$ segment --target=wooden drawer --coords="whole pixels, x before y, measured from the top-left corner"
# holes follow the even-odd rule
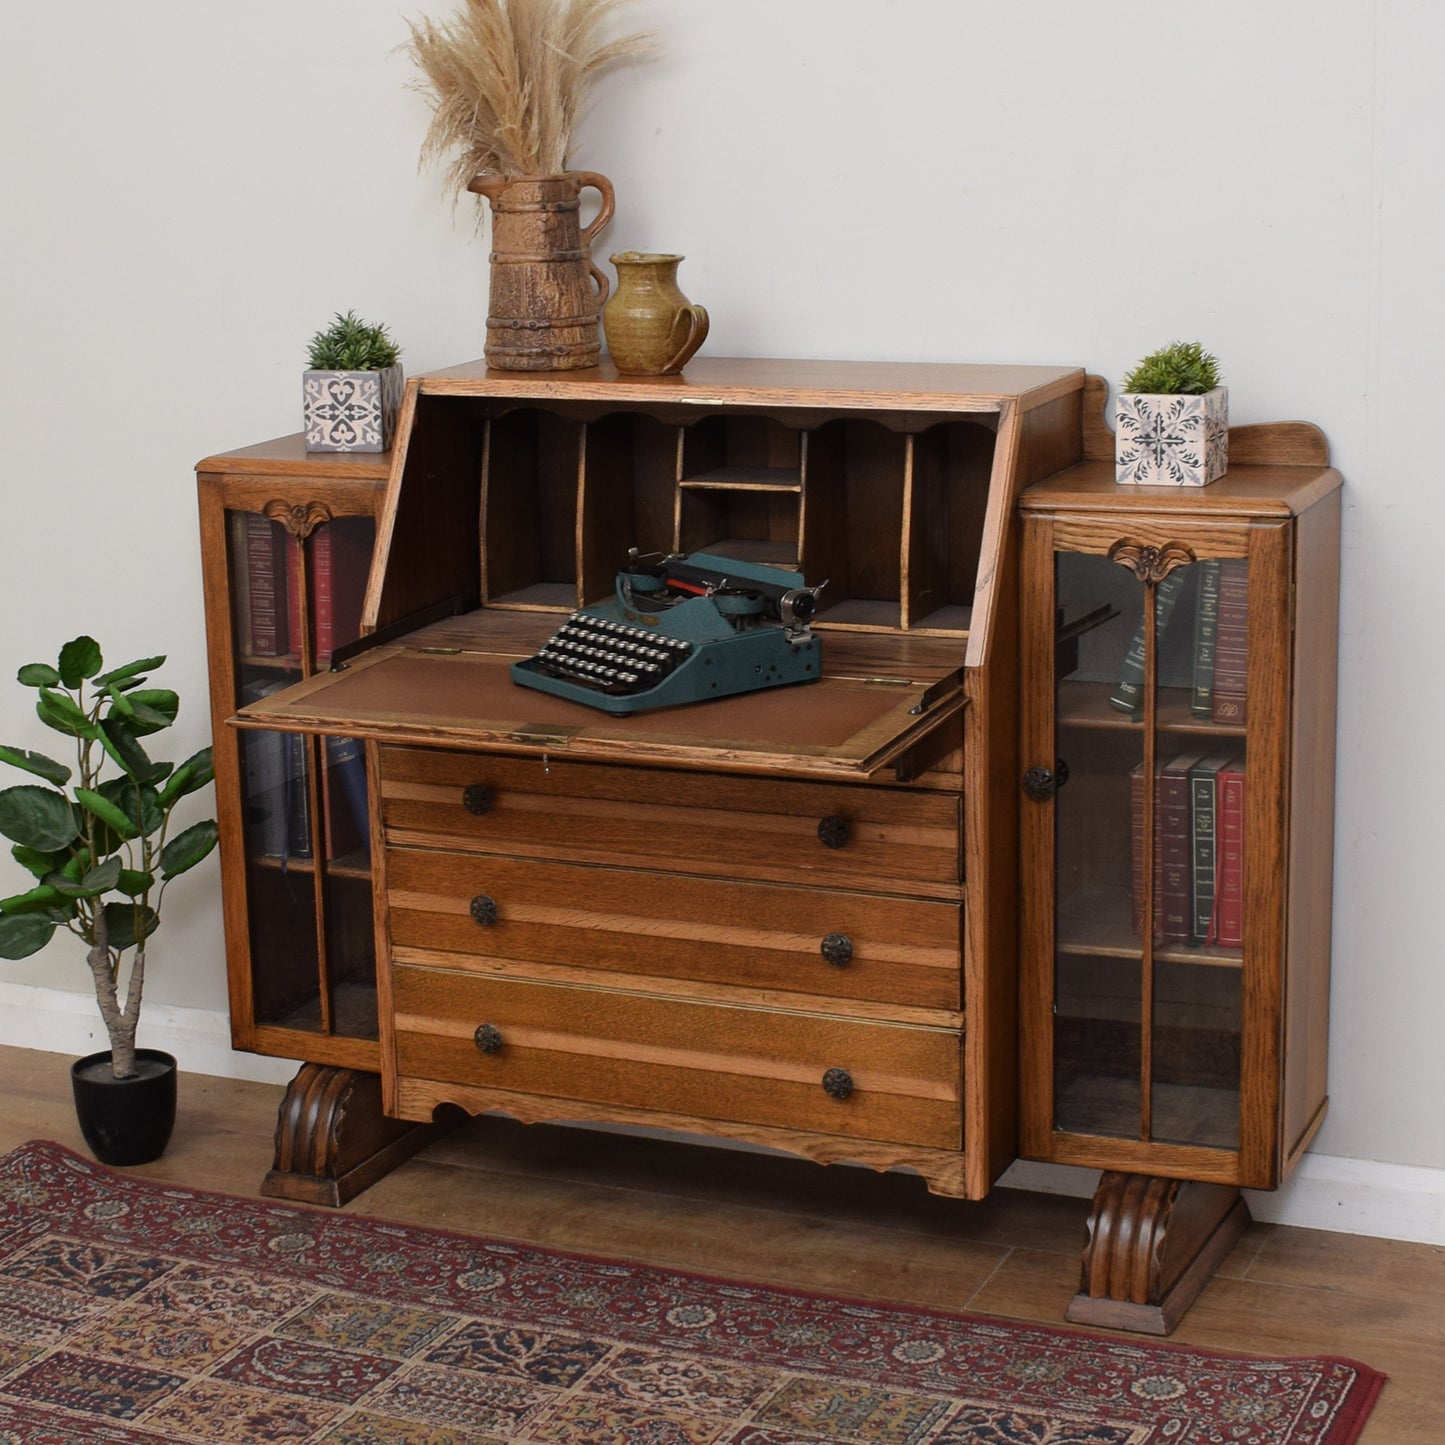
[[[957,897],[961,874],[958,794],[863,784],[846,785],[692,773],[393,746],[381,747],[383,818],[389,842],[768,880],[785,876],[797,881]]]
[[[390,849],[386,861],[392,946],[401,960],[466,968],[462,956],[477,959],[477,968],[505,969],[508,961],[582,967],[613,975],[645,975],[705,984],[734,985],[837,1000],[948,1010],[960,1009],[960,905],[948,902],[429,850]]]
[[[395,1067],[399,1078],[441,1081],[595,1103],[943,1148],[961,1146],[960,1037],[955,1031],[785,1013],[471,975],[399,965],[393,969]],[[852,1092],[840,1098],[826,1091],[824,1078],[837,1090],[843,1080],[834,1071],[845,1071]],[[476,1037],[484,1027],[494,1032],[495,1052],[484,1052]]]

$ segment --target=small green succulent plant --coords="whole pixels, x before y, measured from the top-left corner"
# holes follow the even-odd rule
[[[1212,390],[1222,382],[1219,363],[1214,355],[1205,351],[1200,342],[1175,342],[1144,357],[1123,379],[1120,389],[1125,393],[1200,395]]]
[[[343,314],[337,313],[329,326],[317,332],[309,344],[309,366],[314,370],[357,371],[385,370],[396,363],[401,353],[399,346],[391,339],[385,326],[370,324],[357,317],[353,310]]]

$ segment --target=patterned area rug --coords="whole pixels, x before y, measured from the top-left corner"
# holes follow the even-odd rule
[[[1355,1440],[1383,1377],[1351,1361],[1254,1359],[978,1318],[836,1300],[386,1224],[349,1215],[216,1196],[116,1175],[51,1143],[31,1143],[0,1159],[0,1445],[127,1445],[298,1442],[315,1445],[841,1445],[1342,1445]]]

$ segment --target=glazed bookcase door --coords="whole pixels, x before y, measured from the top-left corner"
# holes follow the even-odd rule
[[[1265,745],[1257,718],[1279,717],[1285,698],[1255,695],[1287,669],[1256,653],[1262,637],[1284,634],[1257,616],[1277,603],[1250,557],[1249,528],[1145,530],[1145,535],[1120,534],[1117,522],[1075,528],[1029,519],[1029,562],[1049,579],[1033,593],[1032,636],[1051,638],[1052,669],[1026,705],[1027,758],[1049,760],[1025,779],[1025,836],[1030,855],[1033,1076],[1027,1107],[1027,1151],[1054,1159],[1233,1181],[1271,1159],[1275,1051],[1270,1041],[1279,1013],[1266,891],[1254,885],[1278,862],[1278,750]]]
[[[284,1033],[299,1033],[308,1040],[305,1057],[317,1057],[310,1039],[376,1039],[377,1021],[366,772],[363,750],[354,740],[272,732],[239,733],[238,777],[249,968],[249,1024],[268,1051],[285,1052]],[[329,507],[278,503],[259,510],[227,509],[225,519],[236,706],[244,706],[329,667],[333,651],[360,636],[361,606],[376,532],[372,516],[332,516]]]

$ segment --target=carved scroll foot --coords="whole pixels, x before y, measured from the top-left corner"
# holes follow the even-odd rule
[[[388,1118],[382,1112],[380,1078],[373,1074],[307,1063],[303,1064],[288,1088],[278,1113],[274,1162],[260,1189],[265,1196],[339,1208],[439,1136],[446,1125],[409,1123]]]
[[[1070,1322],[1158,1335],[1169,1335],[1245,1229],[1251,1216],[1237,1187],[1105,1171],[1095,1192],[1082,1264],[1080,1291],[1065,1314]]]

